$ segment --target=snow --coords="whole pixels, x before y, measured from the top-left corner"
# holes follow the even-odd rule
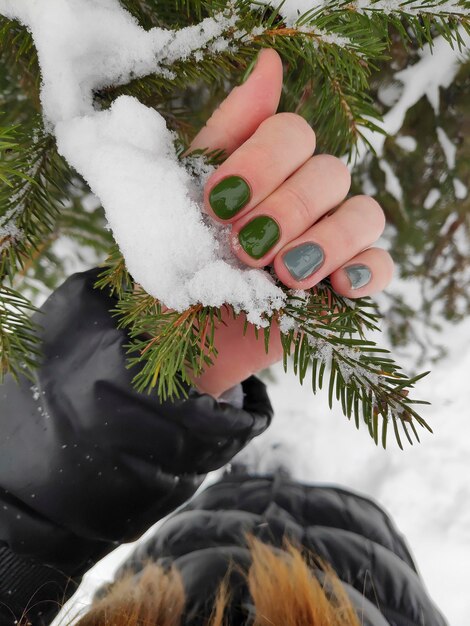
[[[441,14],[452,13],[461,15],[466,14],[464,8],[458,0],[449,0],[438,5],[433,3],[428,6],[424,5],[420,0],[405,2],[405,0],[354,0],[350,4],[360,12],[373,11],[380,11],[387,14],[398,12],[402,12],[410,14],[435,13],[439,12]]]
[[[468,193],[468,187],[459,179],[454,177],[453,181],[454,187],[454,191],[457,199],[464,199],[467,197]]]
[[[2,223],[0,227],[0,253],[9,248],[12,243],[19,240],[23,238],[24,234],[12,221],[8,221],[12,218],[8,214],[2,217]]]
[[[393,106],[399,99],[402,92],[402,85],[397,81],[393,81],[393,82],[381,84],[378,89],[377,94],[379,101],[386,106],[389,107]]]
[[[415,151],[417,147],[417,142],[414,137],[410,136],[399,135],[395,139],[396,144],[403,150],[410,153]]]
[[[380,159],[379,164],[380,169],[385,173],[385,189],[401,204],[403,200],[403,191],[399,180],[389,163],[383,159]]]
[[[42,0],[0,0],[0,12],[10,18],[16,17],[31,30],[38,52],[43,79],[42,102],[46,119],[52,124],[93,112],[93,91],[107,86],[127,83],[130,79],[152,73],[165,73],[175,61],[188,58],[195,52],[215,43],[225,32],[236,25],[236,13],[232,11],[228,17],[220,14],[197,25],[176,31],[155,28],[145,31],[117,0],[50,0],[46,3]]]
[[[432,209],[441,196],[441,194],[440,190],[436,188],[432,188],[429,192],[424,201],[423,206],[426,209]]]
[[[128,97],[121,97],[114,102],[111,109],[57,124],[56,133],[59,149],[85,178],[106,208],[109,224],[125,258],[130,272],[146,290],[172,308],[183,311],[195,302],[219,306],[230,301],[236,308],[249,311],[252,320],[261,324],[260,312],[270,310],[271,304],[282,306],[283,295],[265,273],[259,270],[242,269],[231,253],[228,244],[228,231],[203,219],[199,204],[190,198],[194,183],[183,165],[178,162],[173,145],[173,136],[167,131],[163,118],[155,111]],[[197,253],[193,242],[197,242]]]
[[[198,52],[216,53],[228,45],[224,35],[237,24],[237,15],[230,4],[227,12],[203,20],[200,24],[176,31],[154,28],[146,32],[121,6],[117,0],[50,0],[47,4],[40,0],[0,0],[0,13],[20,19],[31,30],[38,52],[43,80],[41,96],[46,125],[56,134],[59,151],[85,179],[103,204],[109,224],[133,277],[149,293],[170,307],[182,311],[197,303],[209,306],[233,305],[235,309],[247,311],[248,320],[260,326],[266,324],[265,315],[281,307],[284,301],[284,293],[263,270],[248,269],[235,259],[229,249],[227,230],[211,222],[202,212],[202,181],[192,177],[177,158],[174,146],[174,135],[167,129],[162,115],[130,97],[117,98],[109,111],[96,110],[93,104],[93,92],[108,85],[126,83],[131,78],[152,73],[169,73],[172,63]]]
[[[452,142],[442,127],[437,127],[437,133],[438,139],[444,153],[446,160],[448,169],[452,171],[455,167],[457,146]]]
[[[423,96],[427,97],[437,116],[439,112],[439,88],[447,88],[453,81],[465,57],[465,51],[470,45],[470,35],[461,26],[458,33],[462,38],[462,50],[452,48],[442,36],[435,38],[433,47],[420,51],[421,58],[413,65],[395,74],[395,79],[403,83],[403,90],[398,100],[390,110],[385,114],[381,125],[388,135],[396,135],[403,125],[407,111],[419,101]],[[364,134],[379,156],[382,156],[386,136],[365,129]],[[358,161],[363,160],[369,152],[369,147],[364,144],[358,147]]]
[[[438,5],[434,4],[427,7],[419,0],[412,0],[406,4],[404,0],[352,0],[349,4],[350,7],[358,12],[363,13],[375,11],[380,11],[387,14],[401,12],[405,12],[409,14],[436,13],[443,15],[450,13],[463,15],[467,13],[458,0],[449,0]],[[271,0],[266,0],[262,3],[268,5],[278,8],[288,27],[294,26],[300,17],[309,12],[314,12],[328,6],[331,0],[283,0],[283,2],[278,2]],[[251,4],[255,9],[260,3],[259,2]]]

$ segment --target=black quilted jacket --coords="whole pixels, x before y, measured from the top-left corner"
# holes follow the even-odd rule
[[[162,404],[156,396],[134,393],[130,382],[133,374],[126,369],[123,345],[127,339],[123,331],[117,330],[109,310],[115,303],[107,294],[93,289],[97,270],[73,276],[45,303],[38,321],[42,326],[43,360],[34,385],[23,379],[19,385],[8,379],[0,389],[0,626],[11,625],[25,613],[34,626],[49,624],[61,603],[73,593],[88,568],[119,544],[136,539],[155,522],[189,500],[204,479],[205,474],[226,464],[250,439],[266,430],[273,414],[263,383],[252,377],[243,383],[244,403],[242,410],[191,390],[189,400]],[[174,560],[182,573],[187,595],[186,624],[203,624],[215,591],[230,563],[250,564],[244,538],[247,531],[279,547],[285,533],[333,564],[368,626],[445,626],[445,622],[423,588],[405,544],[386,514],[371,501],[338,488],[302,485],[279,475],[270,478],[231,474],[196,497],[166,521],[150,542],[139,548],[124,568],[138,572],[149,557],[167,563]],[[242,579],[234,570],[231,581],[233,589],[232,624],[250,624],[252,606]]]

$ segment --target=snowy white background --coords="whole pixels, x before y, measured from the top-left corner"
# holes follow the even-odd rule
[[[313,397],[308,386],[300,387],[293,375],[285,375],[280,366],[273,371],[277,381],[268,385],[276,413],[271,429],[252,444],[246,456],[262,470],[268,468],[275,454],[290,463],[295,477],[304,481],[335,483],[372,496],[389,511],[408,540],[429,591],[448,619],[451,626],[469,626],[470,598],[468,591],[468,566],[470,560],[470,390],[468,379],[470,368],[470,319],[460,325],[447,327],[442,335],[449,350],[448,356],[436,365],[429,376],[420,383],[415,396],[431,401],[433,406],[424,408],[423,414],[434,428],[434,435],[423,434],[422,443],[399,451],[391,434],[387,451],[376,448],[364,429],[358,431],[337,411],[329,412],[324,394]],[[90,592],[105,580],[110,579],[117,564],[125,558],[133,546],[122,546],[88,573],[82,588],[72,604],[74,609],[86,602]],[[281,451],[273,453],[270,446],[279,442],[286,444]]]

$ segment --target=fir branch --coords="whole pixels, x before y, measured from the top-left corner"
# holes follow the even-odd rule
[[[115,243],[112,247],[104,264],[104,268],[98,278],[95,287],[99,289],[107,289],[111,295],[121,299],[133,289],[133,282],[126,268],[125,260],[116,244]]]
[[[328,396],[330,409],[335,401],[340,402],[343,413],[350,420],[353,416],[357,428],[364,422],[376,444],[381,440],[383,447],[386,447],[388,424],[392,422],[398,446],[402,447],[400,428],[411,444],[410,428],[417,441],[420,439],[415,425],[431,430],[429,426],[411,405],[426,403],[408,398],[409,391],[427,372],[411,379],[405,376],[398,365],[389,357],[389,351],[378,347],[375,343],[363,337],[362,326],[376,328],[377,316],[369,311],[366,321],[353,315],[354,308],[364,309],[364,298],[352,309],[345,299],[338,296],[331,298],[334,293],[328,285],[320,285],[309,293],[291,296],[282,314],[281,327],[284,331],[282,338],[284,353],[284,367],[287,372],[289,361],[286,355],[293,354],[293,369],[302,385],[310,367],[313,393],[325,386],[325,371],[329,369]]]
[[[348,420],[353,418],[357,429],[363,422],[377,445],[380,441],[385,449],[390,423],[399,446],[403,448],[402,435],[412,444],[414,438],[419,441],[417,426],[432,431],[413,406],[426,403],[409,398],[409,391],[427,372],[413,378],[406,377],[390,356],[389,352],[366,338],[366,331],[378,331],[379,313],[375,304],[368,297],[352,301],[336,293],[327,279],[308,292],[291,292],[282,287],[289,296],[283,309],[270,319],[268,327],[255,334],[268,350],[270,329],[273,323],[279,323],[284,351],[284,367],[287,372],[291,360],[294,372],[302,385],[310,369],[313,393],[327,386],[329,408],[337,401]],[[104,271],[100,276],[97,287],[111,289],[119,298],[114,312],[121,328],[127,328],[130,340],[128,346],[128,367],[138,370],[132,381],[138,391],[147,392],[156,389],[161,400],[173,400],[180,397],[186,397],[193,378],[201,375],[217,359],[216,330],[221,321],[221,309],[196,305],[181,313],[168,309],[138,286],[134,286],[119,252],[115,247]],[[235,318],[236,313],[228,307]]]
[[[5,127],[0,127],[0,182],[12,189],[18,180],[32,182],[32,180],[22,169],[22,160],[15,158],[11,158],[11,155],[17,154],[19,149],[18,136],[18,127],[10,126]]]
[[[53,231],[60,213],[61,207],[69,192],[68,188],[71,177],[70,169],[58,155],[53,138],[43,134],[40,126],[28,133],[29,137],[24,135],[12,158],[17,172],[16,178],[10,178],[10,185],[0,187],[0,240],[4,240],[0,251],[0,280],[7,276],[13,281],[15,273],[22,268],[26,260],[34,256],[38,247],[42,245],[43,239]]]
[[[0,285],[0,383],[4,377],[8,373],[17,379],[21,373],[28,375],[35,369],[39,351],[35,325],[31,320],[30,315],[37,310],[26,298],[16,291],[4,285]]]
[[[353,3],[331,0],[299,17],[294,24],[286,24],[282,17],[282,7],[266,9],[266,4],[238,0],[234,2],[181,2],[185,23],[192,23],[201,41],[181,59],[177,52],[178,32],[159,58],[157,72],[150,77],[136,79],[131,85],[103,90],[96,96],[105,107],[123,93],[136,96],[143,102],[158,109],[175,128],[181,129],[180,119],[171,103],[176,88],[181,90],[200,80],[212,85],[221,83],[222,77],[233,74],[235,69],[247,65],[259,48],[268,46],[277,49],[289,63],[292,74],[286,89],[285,108],[290,111],[297,107],[299,91],[312,82],[316,85],[310,103],[298,111],[315,125],[324,149],[339,155],[347,152],[351,157],[360,138],[367,144],[363,129],[381,132],[378,123],[380,116],[367,92],[370,75],[390,44],[389,31],[394,26],[404,40],[410,41],[412,36],[419,37],[419,45],[431,44],[438,28],[449,41],[459,43],[461,37],[456,26],[460,22],[469,24],[466,16],[448,6],[425,3],[424,17],[413,4],[389,1],[390,8],[380,8],[383,3]],[[211,39],[201,35],[203,27],[197,21],[209,15],[221,24],[219,37]],[[143,11],[149,16],[152,10],[150,5]],[[184,135],[188,138],[191,134],[186,128]]]
[[[193,376],[197,377],[208,367],[212,365],[217,353],[214,341],[216,324],[221,322],[221,309],[199,305],[194,305],[182,313],[168,309],[137,286],[133,292],[126,293],[119,302],[115,312],[119,318],[119,326],[128,328],[130,343],[127,347],[129,356],[128,367],[138,366],[138,372],[132,381],[138,391],[149,391],[156,388],[162,401],[186,396]]]

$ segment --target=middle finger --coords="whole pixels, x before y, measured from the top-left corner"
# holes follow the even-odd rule
[[[315,135],[313,130],[303,118],[298,115],[290,113],[279,113],[263,121],[254,134],[223,163],[210,177],[205,188],[205,205],[207,213],[219,222],[230,223],[244,215],[267,197],[277,188],[294,172],[310,158],[315,148]]]

